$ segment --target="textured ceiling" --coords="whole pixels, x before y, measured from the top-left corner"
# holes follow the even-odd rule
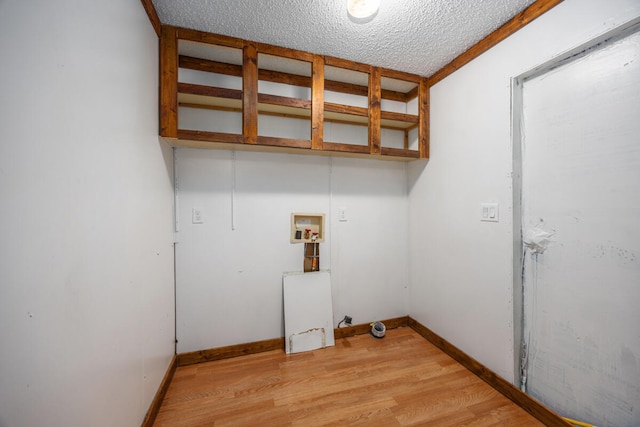
[[[365,23],[354,22],[347,14],[345,0],[152,0],[162,23],[214,33],[341,58],[425,76],[431,75],[535,1],[533,0],[381,0],[380,10],[373,19]]]

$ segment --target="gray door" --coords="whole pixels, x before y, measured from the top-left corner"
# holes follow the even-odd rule
[[[603,426],[640,426],[640,35],[637,22],[571,54],[560,62],[543,67],[518,80],[520,102],[514,103],[520,145],[515,151],[521,156],[521,191],[520,222],[522,235],[523,341],[522,385],[528,393],[565,416]]]

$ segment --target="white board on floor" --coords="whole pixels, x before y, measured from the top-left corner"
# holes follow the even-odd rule
[[[283,278],[284,312],[285,334],[285,349],[287,354],[303,352],[335,345],[333,329],[333,319],[331,289],[330,274],[326,271],[304,273],[284,273]]]

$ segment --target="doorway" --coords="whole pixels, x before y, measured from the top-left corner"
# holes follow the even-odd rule
[[[640,426],[640,300],[640,19],[639,18],[513,80],[514,188],[514,235],[521,237],[514,244],[514,299],[519,360],[520,386],[524,391],[562,415],[600,425]]]

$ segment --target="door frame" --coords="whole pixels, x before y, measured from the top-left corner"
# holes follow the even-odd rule
[[[526,392],[522,379],[522,361],[524,354],[523,350],[525,343],[523,334],[524,330],[524,292],[523,288],[524,268],[524,255],[522,221],[522,144],[523,130],[522,126],[524,102],[523,95],[523,87],[526,82],[579,59],[628,36],[640,30],[640,16],[555,57],[544,63],[511,79],[511,127],[512,149],[512,173],[513,251],[513,326],[514,384]]]

